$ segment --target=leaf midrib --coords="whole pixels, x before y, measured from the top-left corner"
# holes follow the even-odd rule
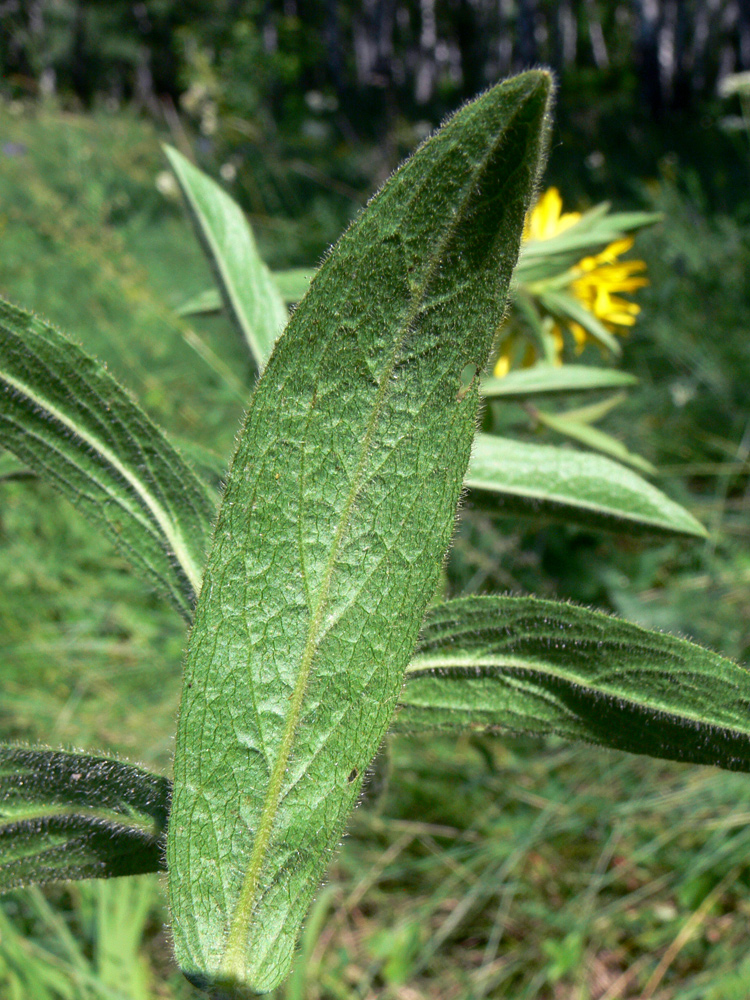
[[[580,689],[615,698],[646,711],[652,711],[677,720],[687,719],[709,728],[717,728],[750,736],[750,727],[744,729],[734,723],[730,725],[706,721],[703,715],[688,711],[677,710],[673,707],[660,707],[651,702],[636,700],[631,692],[626,693],[582,680],[580,676],[535,660],[503,655],[486,657],[434,656],[424,654],[413,657],[407,667],[406,676],[428,676],[439,670],[453,669],[462,670],[490,669],[500,672],[504,669],[522,670],[528,674],[533,673],[545,675],[570,684]]]
[[[164,831],[156,819],[148,814],[129,813],[100,807],[95,805],[89,806],[82,804],[41,804],[22,803],[26,807],[4,812],[8,805],[4,803],[0,808],[0,829],[30,821],[42,821],[62,816],[76,817],[87,822],[102,822],[125,831],[134,831],[156,837],[161,836]]]
[[[276,817],[284,774],[298,726],[312,664],[317,648],[339,547],[349,524],[349,520],[359,488],[372,437],[385,401],[393,386],[391,377],[406,339],[417,316],[446,246],[463,218],[463,210],[486,164],[513,122],[514,117],[496,136],[467,182],[459,202],[461,210],[454,213],[425,270],[421,288],[412,295],[410,306],[386,367],[383,373],[361,448],[357,467],[340,520],[320,587],[318,604],[309,629],[277,759],[273,769],[250,859],[240,895],[229,925],[226,944],[219,973],[229,981],[243,979],[245,949],[262,863]]]

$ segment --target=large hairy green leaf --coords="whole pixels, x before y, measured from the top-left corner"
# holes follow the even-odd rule
[[[247,343],[258,369],[262,370],[271,352],[274,343],[286,324],[288,315],[284,300],[272,278],[271,273],[259,255],[251,229],[240,207],[212,180],[172,147],[165,146],[164,150],[183,192],[196,230],[214,270],[220,291],[229,312]]]
[[[273,989],[288,972],[298,930],[359,793],[361,779],[390,723],[412,649],[450,537],[476,422],[479,377],[499,323],[542,150],[550,86],[548,74],[532,71],[495,88],[462,109],[392,177],[331,253],[278,343],[255,392],[228,479],[187,654],[175,760],[175,796],[168,841],[169,880],[177,961],[195,984],[240,996]]]
[[[140,874],[163,867],[170,788],[169,780],[113,759],[44,749],[0,745],[0,893],[20,886],[51,881]]]
[[[581,607],[533,598],[473,597],[452,600],[431,609],[409,667],[393,729],[404,732],[483,730],[498,727],[535,734],[554,734],[635,753],[750,772],[750,670],[690,642],[650,630]]]
[[[32,470],[48,479],[93,522],[102,526],[135,567],[142,571],[189,621],[201,582],[203,565],[215,509],[206,489],[160,431],[102,366],[49,324],[0,300],[0,437],[4,446]]]
[[[503,513],[539,517],[549,517],[602,530],[629,533],[673,534],[705,538],[705,529],[688,511],[629,469],[602,456],[556,446],[530,444],[493,435],[477,434],[466,479],[466,486],[496,494],[501,500]]]

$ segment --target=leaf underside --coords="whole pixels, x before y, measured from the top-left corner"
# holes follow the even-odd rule
[[[129,560],[189,621],[201,579],[214,508],[206,489],[160,431],[100,363],[44,321],[0,299],[0,437],[2,445],[40,476],[49,480],[93,522],[103,528]]]
[[[532,598],[474,596],[447,602],[430,610],[408,672],[393,730],[403,732],[487,730],[498,727],[535,734],[551,734],[635,753],[750,772],[750,671],[695,644],[577,606]]]
[[[485,365],[504,303],[541,154],[550,82],[547,73],[531,72],[495,88],[464,108],[395,175],[335,247],[290,321],[256,389],[229,476],[187,654],[175,760],[175,799],[168,840],[169,879],[177,961],[194,984],[240,996],[272,990],[288,972],[301,923],[358,796],[362,780],[395,711],[403,676],[448,543],[473,437],[478,403],[478,377],[465,386],[464,368]]]
[[[604,531],[635,534],[676,535],[705,538],[705,529],[689,512],[634,472],[603,456],[562,447],[526,443],[493,435],[478,434],[475,439],[471,460],[465,481],[467,487],[491,493],[499,498],[499,510],[503,515],[546,517]]]
[[[169,780],[113,759],[58,751],[0,745],[0,893],[25,885],[61,880],[132,875],[163,869],[171,786]]]

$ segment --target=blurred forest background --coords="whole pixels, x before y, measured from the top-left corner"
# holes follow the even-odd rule
[[[569,598],[696,639],[745,663],[750,656],[750,85],[729,92],[727,78],[750,70],[750,0],[85,0],[0,0],[0,293],[38,311],[102,358],[168,431],[223,456],[230,451],[253,374],[240,342],[223,316],[185,319],[178,307],[212,283],[161,152],[159,141],[174,143],[220,181],[247,211],[265,257],[274,268],[315,265],[396,164],[457,105],[503,76],[533,65],[551,65],[560,84],[546,185],[558,186],[567,210],[582,210],[607,198],[618,209],[656,210],[663,221],[639,234],[634,253],[647,263],[650,285],[636,296],[643,309],[618,363],[641,382],[607,414],[601,425],[656,465],[655,483],[701,518],[711,534],[705,544],[606,535],[579,528],[513,521],[467,503],[448,569],[451,590],[518,592]],[[750,993],[746,932],[750,910],[750,784],[745,777],[523,737],[503,735],[431,742],[392,739],[311,915],[294,975],[278,1000],[746,1000]],[[184,633],[170,608],[133,578],[121,557],[45,484],[3,469],[0,452],[0,564],[1,738],[105,750],[169,771]],[[19,1000],[179,1000],[197,996],[171,965],[160,881],[147,877],[12,893],[0,908],[0,995]],[[582,361],[604,362],[592,347]]]

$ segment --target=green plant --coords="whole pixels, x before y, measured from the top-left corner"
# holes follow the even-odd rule
[[[615,530],[701,537],[704,531],[691,515],[625,467],[602,456],[475,433],[481,389],[505,400],[613,384],[603,374],[541,370],[483,382],[516,259],[524,221],[545,149],[551,86],[549,74],[537,70],[505,82],[462,109],[396,173],[332,251],[279,338],[285,316],[283,292],[260,258],[243,215],[218,187],[172,150],[169,154],[231,313],[261,371],[218,505],[212,456],[197,455],[207,477],[199,476],[100,364],[45,322],[6,303],[0,305],[0,419],[6,447],[37,474],[46,476],[96,522],[190,624],[173,781],[113,759],[55,750],[1,747],[0,889],[59,879],[117,876],[168,868],[176,957],[189,980],[216,997],[242,997],[270,991],[286,977],[303,920],[388,727],[410,733],[483,731],[501,726],[533,733],[552,733],[655,756],[750,771],[750,677],[742,667],[697,646],[569,604],[498,596],[440,599],[440,572],[463,488],[494,494],[510,512],[549,516]]]

